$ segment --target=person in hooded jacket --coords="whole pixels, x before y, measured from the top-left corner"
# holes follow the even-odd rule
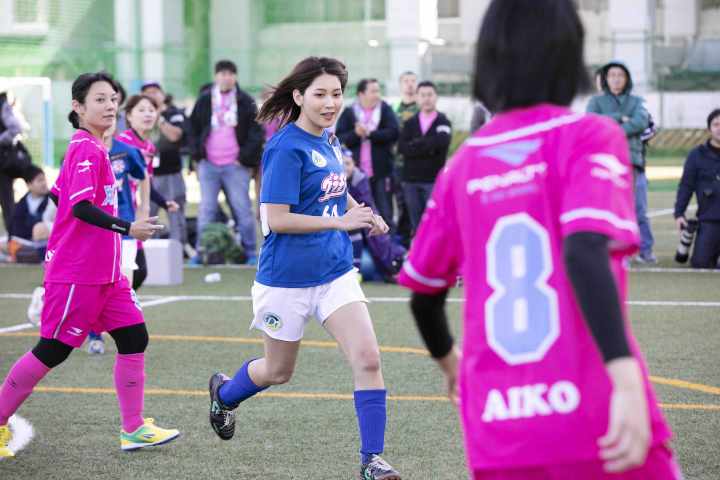
[[[634,173],[636,212],[641,241],[640,252],[635,259],[638,263],[651,264],[658,263],[653,252],[654,239],[647,213],[648,204],[647,199],[648,182],[645,172],[645,160],[642,135],[649,125],[649,115],[643,104],[643,99],[639,96],[632,94],[633,84],[630,72],[626,65],[621,62],[613,61],[602,67],[600,74],[602,93],[592,97],[587,107],[587,111],[610,117],[616,121],[625,132],[630,148],[630,155]]]

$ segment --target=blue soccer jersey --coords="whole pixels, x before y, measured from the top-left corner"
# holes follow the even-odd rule
[[[319,216],[343,216],[347,206],[347,189],[339,143],[326,132],[321,136],[315,136],[290,123],[270,139],[266,146],[262,161],[263,169],[262,188],[260,198],[261,204],[289,204],[291,213]],[[274,287],[297,288],[317,286],[334,280],[352,269],[352,247],[347,231],[329,230],[307,234],[284,234],[273,232],[269,229],[264,209],[261,205],[261,217],[265,242],[261,250],[256,281],[261,284]]]
[[[135,148],[117,140],[113,139],[112,147],[109,153],[110,162],[116,179],[117,190],[118,194],[118,216],[127,221],[133,222],[135,219],[135,203],[133,200],[133,194],[134,190],[130,184],[131,180],[143,180],[146,175],[146,164],[140,152]]]

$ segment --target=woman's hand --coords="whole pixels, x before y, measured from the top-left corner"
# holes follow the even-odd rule
[[[388,233],[389,227],[384,220],[381,215],[373,215],[373,226],[368,234],[371,236],[380,235]]]
[[[358,205],[348,210],[343,216],[338,218],[338,229],[344,231],[351,231],[361,229],[372,228],[375,224],[374,216],[372,209],[361,205]]]

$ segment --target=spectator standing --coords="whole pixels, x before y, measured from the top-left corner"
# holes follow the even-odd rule
[[[187,138],[187,122],[183,110],[173,105],[158,82],[150,82],[142,86],[142,93],[155,100],[158,107],[159,116],[154,138],[158,153],[158,164],[154,166],[152,182],[155,189],[167,200],[172,200],[178,205],[178,209],[172,212],[168,211],[169,229],[169,236],[183,245],[187,244],[187,231],[185,215],[186,195],[186,187],[182,174],[182,155],[181,151]],[[154,203],[150,206],[150,216],[156,216],[160,207]]]
[[[442,113],[437,111],[437,92],[436,87],[431,81],[423,81],[418,86],[418,96],[420,111],[405,123],[399,143],[399,151],[404,157],[404,168],[402,174],[402,183],[404,194],[408,209],[413,233],[417,228],[439,172],[445,164],[452,135],[451,121]]]
[[[203,92],[196,102],[190,118],[193,158],[199,161],[197,168],[201,191],[201,198],[198,221],[198,233],[197,248],[200,249],[203,229],[214,220],[219,208],[218,193],[223,189],[235,218],[242,244],[248,259],[247,264],[257,265],[256,242],[256,222],[249,194],[249,183],[259,165],[264,141],[264,133],[260,124],[256,121],[257,107],[254,99],[237,85],[237,69],[234,63],[228,60],[221,60],[216,64],[214,84]],[[192,263],[199,263],[200,259],[196,257]]]
[[[381,99],[380,85],[376,79],[362,79],[357,86],[357,100],[341,114],[336,127],[336,133],[341,142],[351,150],[358,166],[369,177],[373,197],[379,213],[393,229],[392,181],[393,169],[393,148],[399,137],[399,128],[397,118],[392,108]]]
[[[407,71],[400,75],[399,81],[401,96],[400,101],[395,105],[394,110],[397,116],[399,125],[401,129],[406,121],[419,112],[419,108],[416,97],[417,89],[417,77],[415,73],[411,71]]]
[[[699,222],[697,234],[691,259],[691,267],[696,268],[717,268],[720,255],[720,109],[715,109],[708,115],[707,126],[711,136],[707,142],[694,148],[689,154],[684,165],[683,172],[678,188],[674,215],[679,229],[687,227],[685,212],[694,192],[698,206],[697,216]]]
[[[647,198],[648,181],[645,172],[645,159],[643,153],[642,133],[649,127],[649,118],[641,97],[632,94],[633,84],[630,72],[624,64],[616,60],[605,65],[601,70],[602,93],[592,97],[586,111],[610,117],[618,123],[625,133],[629,144],[634,176],[636,212],[641,238],[640,252],[636,259],[639,263],[654,264],[657,260],[653,253],[654,240],[647,214],[648,203]]]
[[[12,154],[12,148],[17,144],[18,139],[22,132],[22,125],[13,112],[13,105],[12,96],[3,91],[0,95],[0,165],[4,165],[7,161],[7,157]],[[0,171],[0,207],[3,212],[3,220],[6,231],[9,231],[13,214],[14,204],[14,191],[13,187],[14,181],[17,176],[6,171],[4,167]]]
[[[393,178],[393,191],[397,207],[397,228],[396,233],[402,243],[406,248],[409,247],[411,234],[411,227],[409,215],[404,197],[402,186],[401,175],[403,167],[403,160],[402,155],[397,153],[395,167]],[[416,97],[417,89],[417,77],[415,73],[411,71],[405,71],[399,78],[401,97],[400,101],[395,105],[394,109],[397,116],[400,130],[401,131],[406,121],[419,112],[419,108]]]

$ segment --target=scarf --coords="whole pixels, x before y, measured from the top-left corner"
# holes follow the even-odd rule
[[[212,89],[212,104],[211,127],[213,130],[219,128],[221,125],[233,128],[237,125],[237,108],[236,93],[235,89],[231,89],[228,95],[229,104],[226,111],[223,112],[223,107],[222,103],[223,95],[217,85],[214,85]]]
[[[379,102],[367,119],[365,110],[360,105],[358,101],[353,104],[353,110],[356,120],[367,129],[368,134],[376,130],[380,122],[381,114],[382,102]],[[371,142],[367,136],[361,143],[359,165],[368,177],[373,177]]]

